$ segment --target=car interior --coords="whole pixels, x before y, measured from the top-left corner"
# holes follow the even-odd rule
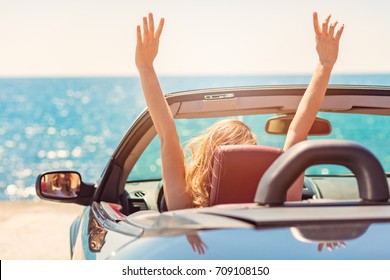
[[[251,94],[244,91],[237,94],[227,89],[223,92],[212,94],[200,91],[199,94],[204,94],[203,98],[194,98],[176,103],[173,96],[170,104],[177,122],[179,132],[184,131],[196,121],[201,123],[208,119],[234,116],[245,121],[259,136],[261,144],[254,147],[235,147],[240,151],[235,151],[233,147],[224,147],[217,150],[215,155],[217,159],[213,165],[213,172],[212,185],[210,193],[211,199],[210,205],[229,203],[253,203],[253,195],[263,173],[281,152],[282,143],[295,109],[300,99],[300,93],[304,88],[291,91],[287,94],[282,91],[276,93],[272,90],[266,90],[261,95]],[[386,97],[379,94],[373,98],[372,93],[357,92],[352,88],[341,90],[331,88],[322,105],[320,115],[325,117],[317,118],[311,130],[309,139],[321,139],[325,138],[334,139],[341,138],[340,126],[346,125],[345,130],[349,129],[347,121],[338,123],[333,120],[332,115],[338,115],[353,123],[356,116],[362,117],[360,121],[367,120],[368,125],[374,117],[381,121],[390,114],[390,109],[384,106]],[[306,172],[303,189],[302,199],[318,199],[349,200],[358,199],[359,195],[356,178],[348,168],[332,165],[323,166],[318,164],[314,172]],[[155,181],[141,182],[130,174],[126,189],[133,203],[142,209],[152,209],[163,210],[162,179],[157,177]],[[131,172],[135,172],[140,164],[148,166],[141,158]],[[276,140],[270,140],[263,134],[276,135]],[[150,145],[158,148],[158,143],[155,138]],[[261,127],[252,127],[255,122],[262,123]],[[262,118],[260,122],[259,119],[251,120],[254,116]],[[188,138],[184,137],[181,142],[185,142]],[[183,122],[183,129],[179,126]],[[192,135],[192,131],[186,133]],[[387,133],[378,131],[377,133]],[[370,98],[366,97],[371,94]]]

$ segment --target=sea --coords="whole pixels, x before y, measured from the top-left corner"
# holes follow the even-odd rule
[[[93,182],[100,176],[111,155],[133,121],[146,106],[138,77],[79,77],[35,78],[0,78],[0,201],[28,200],[37,199],[35,192],[35,182],[37,175],[45,171],[66,169],[76,170],[81,173],[84,181]],[[169,92],[216,87],[268,85],[307,84],[310,80],[310,75],[265,75],[261,76],[197,76],[159,77],[164,92]],[[331,77],[331,84],[377,85],[390,86],[390,74],[336,74]],[[360,131],[363,136],[366,131]]]

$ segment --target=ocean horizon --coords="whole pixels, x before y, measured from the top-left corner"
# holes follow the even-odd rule
[[[18,77],[0,78],[0,201],[35,199],[35,180],[38,174],[49,170],[70,169],[80,171],[84,181],[93,182],[98,179],[111,155],[133,121],[146,106],[138,77]],[[161,76],[160,80],[164,93],[205,88],[240,86],[309,84],[310,75],[247,75],[241,76]],[[390,74],[386,73],[378,74],[336,74],[331,77],[330,84],[390,86]]]

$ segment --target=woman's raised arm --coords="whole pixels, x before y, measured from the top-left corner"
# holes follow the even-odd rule
[[[308,87],[305,92],[300,102],[293,120],[289,128],[284,146],[284,150],[286,150],[297,143],[307,139],[308,134],[311,127],[319,110],[325,94],[334,64],[335,64],[338,56],[339,46],[339,42],[344,28],[343,24],[336,32],[337,21],[329,25],[330,19],[330,15],[325,19],[321,27],[318,21],[318,16],[316,12],[313,15],[313,20],[316,42],[316,48],[319,58],[319,60]],[[301,200],[301,196],[303,177],[301,177],[289,190],[287,196],[287,200]]]
[[[184,153],[181,146],[171,110],[164,97],[153,65],[154,60],[158,53],[159,41],[164,25],[164,19],[161,19],[157,30],[155,31],[153,15],[150,13],[148,16],[143,18],[143,33],[141,30],[141,26],[137,26],[137,43],[135,60],[139,73],[145,99],[153,122],[160,140],[161,147],[162,169],[164,192],[167,205],[169,210],[181,209],[191,207],[191,199],[186,191]]]

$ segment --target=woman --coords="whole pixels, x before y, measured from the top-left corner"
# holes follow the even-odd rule
[[[162,169],[165,198],[169,210],[208,206],[209,199],[208,182],[210,167],[210,159],[215,148],[221,145],[236,144],[256,144],[255,136],[245,124],[236,120],[226,120],[217,123],[210,128],[206,134],[193,140],[190,144],[192,154],[190,163],[186,165],[183,153],[171,111],[164,97],[155,71],[153,66],[153,62],[158,52],[159,40],[163,29],[164,19],[161,19],[156,31],[155,29],[153,15],[149,13],[148,17],[143,17],[143,31],[137,25],[136,65],[138,69],[146,102],[161,144]],[[298,142],[306,140],[309,131],[323,100],[333,67],[337,59],[340,39],[344,26],[336,30],[337,22],[330,24],[330,14],[320,26],[317,13],[313,13],[313,20],[316,42],[316,48],[319,60],[309,85],[301,100],[294,118],[291,124],[285,141],[284,150],[286,150]],[[291,187],[287,195],[287,200],[300,200],[302,189],[302,177]]]

